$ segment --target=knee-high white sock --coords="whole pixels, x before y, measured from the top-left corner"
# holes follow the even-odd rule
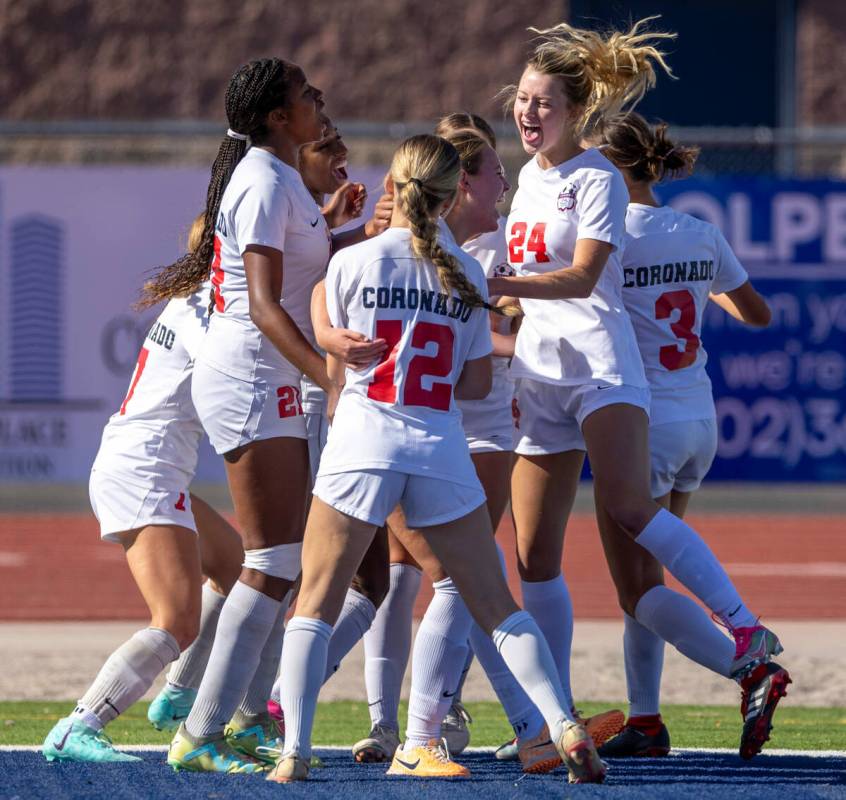
[[[447,578],[433,584],[434,596],[417,631],[412,660],[412,683],[409,701],[406,746],[414,747],[440,737],[441,721],[452,703],[465,661],[467,642],[472,622],[472,618],[451,579]]]
[[[95,730],[99,730],[140,699],[163,669],[172,661],[179,657],[179,647],[177,641],[168,631],[158,628],[148,627],[137,632],[117,649],[106,661],[89,689],[79,701],[73,715]]]
[[[335,625],[330,639],[327,660],[327,666],[324,682],[328,680],[338,669],[343,659],[370,628],[376,615],[376,609],[372,601],[354,589],[348,589],[341,614]]]
[[[474,652],[470,640],[468,640],[466,653],[456,692],[452,703],[461,702],[463,689],[468,674],[474,659]]]
[[[291,593],[287,592],[281,603],[277,617],[272,627],[260,656],[256,670],[239,708],[246,716],[254,716],[267,712],[267,702],[271,697],[272,690],[279,672],[285,628],[285,619],[290,603]]]
[[[637,543],[646,549],[672,574],[730,627],[743,627],[755,625],[758,620],[743,603],[733,583],[709,547],[696,531],[679,518],[662,508],[636,538]]]
[[[201,682],[196,700],[185,724],[190,735],[200,737],[221,733],[241,701],[257,669],[262,651],[280,612],[280,602],[238,581],[229,594],[220,615],[217,632],[205,673]]]
[[[372,625],[364,637],[365,657],[365,680],[372,724],[399,730],[398,711],[402,683],[407,665],[411,644],[412,615],[421,580],[421,570],[409,565],[397,563],[390,565],[390,585],[388,594],[377,612]]]
[[[663,664],[664,640],[629,615],[624,613],[624,659],[626,675],[630,717],[659,714],[660,702],[660,686]]]
[[[311,736],[318,695],[323,682],[329,641],[333,627],[320,620],[295,616],[289,622],[286,630],[280,670],[284,676],[281,692],[281,703],[285,720],[285,753],[295,752],[307,760],[311,757]]]
[[[470,638],[471,646],[495,692],[517,737],[532,738],[539,733],[545,720],[509,669],[493,641],[475,622],[471,630]]]
[[[546,638],[558,671],[558,676],[564,690],[569,710],[573,705],[570,677],[570,663],[573,632],[573,608],[568,588],[562,574],[551,580],[539,582],[521,582],[524,608],[531,615]]]
[[[168,683],[176,687],[198,689],[207,664],[215,636],[218,621],[225,599],[225,595],[220,594],[211,587],[210,582],[205,582],[202,588],[202,600],[200,626],[197,638],[180,656],[171,666],[167,676]]]
[[[734,643],[714,625],[702,608],[689,598],[664,586],[655,586],[641,597],[635,609],[635,616],[638,622],[671,644],[687,657],[712,671],[725,677],[730,677],[735,651]]]
[[[554,742],[559,737],[564,720],[573,720],[569,702],[558,678],[558,670],[544,636],[530,614],[525,611],[517,611],[497,626],[492,635],[492,639],[508,667],[544,718]]]
[[[470,636],[470,643],[496,694],[517,737],[532,738],[539,734],[544,722],[543,718],[508,668],[491,638],[474,622]],[[505,557],[501,547],[497,544],[498,553],[503,574],[507,574]]]

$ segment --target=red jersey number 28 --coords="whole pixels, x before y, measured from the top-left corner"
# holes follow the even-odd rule
[[[403,405],[420,406],[443,411],[449,410],[452,396],[452,384],[448,381],[433,381],[428,389],[423,386],[423,377],[446,378],[452,372],[454,335],[450,326],[422,321],[416,324],[412,332],[410,344],[414,349],[425,349],[431,342],[437,344],[435,354],[431,356],[420,354],[414,355],[409,362],[403,393]],[[397,388],[394,382],[397,352],[402,335],[402,320],[379,320],[376,327],[376,337],[385,339],[387,345],[386,354],[375,370],[373,378],[368,387],[368,397],[381,402],[396,403]]]
[[[524,222],[514,222],[511,227],[509,243],[509,259],[512,264],[524,262],[526,251],[535,254],[535,263],[545,263],[550,261],[546,248],[545,237],[546,223],[539,222],[534,225],[526,243],[528,224]]]

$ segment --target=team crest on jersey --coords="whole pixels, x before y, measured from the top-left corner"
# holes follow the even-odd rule
[[[573,183],[567,183],[558,195],[557,202],[557,208],[559,212],[565,212],[573,210],[576,205],[576,200],[577,186]]]
[[[497,265],[493,268],[493,277],[513,277],[517,274],[513,267],[508,262],[504,262]]]

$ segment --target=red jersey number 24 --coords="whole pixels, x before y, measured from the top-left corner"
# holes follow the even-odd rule
[[[436,353],[431,356],[420,354],[413,355],[409,363],[403,393],[403,404],[409,406],[420,406],[448,412],[451,403],[453,386],[449,381],[431,381],[431,388],[424,388],[423,377],[447,378],[452,371],[454,335],[452,329],[448,326],[424,321],[419,321],[412,331],[410,346],[415,349],[425,349],[429,343],[436,343]],[[385,339],[387,346],[384,358],[375,369],[373,379],[368,387],[368,397],[381,402],[396,403],[398,387],[394,384],[397,352],[402,335],[402,320],[378,320],[376,327],[376,337]]]
[[[545,263],[550,261],[546,248],[545,237],[546,223],[538,222],[532,228],[527,240],[528,226],[527,222],[514,222],[511,227],[509,243],[509,259],[512,264],[524,263],[526,251],[535,254],[535,263]]]

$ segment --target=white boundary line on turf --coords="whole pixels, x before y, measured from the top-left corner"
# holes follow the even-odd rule
[[[761,755],[784,756],[798,756],[816,758],[846,758],[846,751],[822,750],[793,750],[773,748],[766,748]],[[727,748],[674,748],[669,757],[687,754],[709,754],[720,755],[737,753],[737,749]],[[125,746],[118,743],[117,748],[122,751],[159,752],[167,752],[167,745],[131,745]],[[0,752],[40,752],[42,746],[28,745],[0,745]],[[349,747],[343,746],[322,746],[318,745],[313,748],[321,751],[340,752],[349,751]],[[469,747],[463,752],[472,753],[492,753],[497,748],[491,747]]]

